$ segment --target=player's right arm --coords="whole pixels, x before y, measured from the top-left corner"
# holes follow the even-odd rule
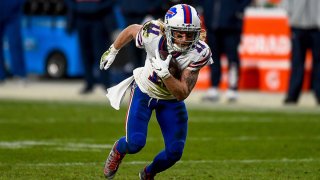
[[[142,27],[142,25],[134,24],[132,25],[131,25],[126,28],[120,33],[116,39],[113,44],[115,49],[119,50],[128,43],[132,40],[135,39],[138,33]]]
[[[135,39],[138,33],[142,27],[142,25],[134,24],[132,24],[126,28],[119,34],[114,42],[110,47],[102,56],[100,62],[100,67],[101,71],[103,68],[104,70],[108,69],[113,62],[118,52],[121,48],[127,44],[132,40]]]

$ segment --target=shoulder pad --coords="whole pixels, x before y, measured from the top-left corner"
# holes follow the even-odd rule
[[[201,41],[199,41],[196,45],[194,52],[194,55],[197,57],[193,59],[195,60],[191,62],[188,67],[191,69],[195,70],[196,69],[200,69],[204,66],[208,64],[212,64],[213,63],[212,56],[211,58],[212,54],[211,51],[209,47],[205,42]]]
[[[153,21],[149,21],[144,24],[142,28],[142,36],[145,41],[143,42],[148,42],[154,38],[157,37],[162,34],[161,29],[162,31],[163,25],[159,21],[151,20]]]

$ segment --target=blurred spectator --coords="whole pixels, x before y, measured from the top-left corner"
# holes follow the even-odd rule
[[[301,91],[303,83],[304,76],[305,62],[306,52],[308,48],[311,48],[313,58],[312,69],[312,87],[315,93],[318,105],[320,104],[320,0],[283,0],[281,6],[285,8],[288,14],[292,33],[291,37],[292,43],[291,70],[291,74],[289,83],[289,87],[286,98],[284,101],[285,104],[297,104]]]
[[[152,0],[154,1],[146,0],[120,0],[119,6],[124,17],[125,22],[125,26],[127,26],[133,24],[142,24],[147,21],[153,19],[163,18],[162,15],[163,15],[161,7],[164,1],[160,0]],[[130,43],[128,46],[128,52],[134,55],[129,58],[131,58],[129,62],[132,63],[133,61],[135,67],[139,67],[144,65],[144,56],[145,58],[144,52],[140,49],[135,47],[134,43]]]
[[[105,87],[109,87],[111,79],[109,78],[108,71],[99,71],[98,65],[100,60],[101,54],[103,54],[104,50],[108,48],[107,45],[111,43],[111,35],[115,28],[116,24],[115,17],[113,11],[113,5],[115,4],[115,0],[66,0],[67,5],[68,9],[68,32],[71,32],[76,29],[78,33],[79,37],[80,49],[84,67],[85,84],[84,88],[79,92],[82,94],[92,93],[95,84],[101,82]]]
[[[239,70],[240,62],[238,52],[238,48],[242,31],[242,23],[244,10],[251,2],[251,0],[203,0],[203,9],[205,24],[207,29],[207,33],[208,43],[212,51],[214,63],[210,66],[211,68],[211,82],[212,86],[207,92],[203,99],[204,100],[217,101],[219,98],[219,93],[218,88],[220,83],[221,75],[221,64],[220,59],[222,54],[225,54],[228,59],[229,77],[229,88],[226,94],[228,101],[236,101],[238,94],[237,92],[238,88]]]
[[[254,0],[254,5],[258,7],[262,7],[269,8],[278,6],[281,1],[282,0]]]
[[[6,78],[7,74],[4,60],[3,43],[4,35],[6,35],[9,45],[11,62],[10,60],[10,70],[12,75],[20,77],[24,82],[26,78],[26,70],[24,58],[23,43],[22,39],[21,24],[21,20],[24,0],[9,0],[1,2],[0,11],[0,82],[4,82]]]

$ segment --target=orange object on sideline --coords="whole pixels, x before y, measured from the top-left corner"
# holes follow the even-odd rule
[[[204,90],[208,89],[211,85],[210,74],[210,67],[208,66],[203,66],[205,67],[201,68],[199,74],[197,82],[195,86],[195,89],[199,89]]]
[[[245,12],[242,37],[239,49],[240,60],[241,62],[240,69],[239,90],[248,89],[255,89],[266,92],[286,92],[289,86],[290,72],[291,50],[290,29],[287,15],[283,9],[273,8],[268,9],[258,8],[248,8]],[[198,82],[195,88],[198,89],[205,89],[209,88],[211,84],[210,77],[210,68],[207,66],[200,71]],[[308,51],[306,60],[303,86],[303,90],[305,91],[310,89],[310,79],[312,62],[311,53]],[[228,88],[228,65],[226,57],[223,55],[221,58],[221,82],[219,88],[223,90]]]

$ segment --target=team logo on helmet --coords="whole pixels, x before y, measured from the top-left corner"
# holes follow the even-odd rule
[[[165,17],[167,18],[165,19],[170,19],[171,18],[177,14],[177,11],[176,7],[174,7],[170,8],[167,12]]]

